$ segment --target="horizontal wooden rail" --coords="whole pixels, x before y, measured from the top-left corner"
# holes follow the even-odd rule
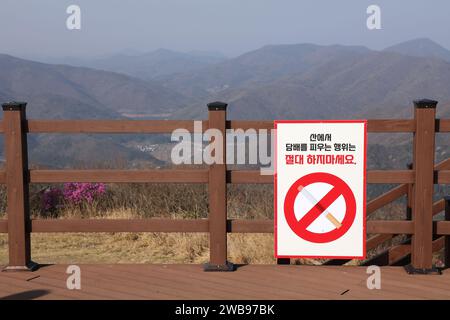
[[[265,130],[269,130],[274,129],[274,121],[254,121],[248,120],[250,121],[244,120],[227,120],[226,124],[226,128],[229,129],[235,129],[233,130],[240,129],[246,130],[250,129],[261,130],[261,129]]]
[[[208,170],[204,169],[193,169],[191,170],[30,170],[30,183],[52,183],[75,182],[93,182],[116,183],[130,183],[134,182],[147,183],[208,183]]]
[[[274,233],[274,220],[264,219],[245,220],[241,219],[229,219],[227,225],[227,231],[234,233]]]
[[[176,169],[172,170],[166,169],[144,170],[87,169],[81,170],[52,170],[30,169],[30,183],[37,183],[82,182],[99,182],[112,183],[139,182],[143,183],[147,182],[152,183],[208,183],[208,173],[206,169],[190,169],[182,170]],[[370,184],[383,184],[412,183],[414,180],[414,170],[373,170],[367,172],[367,182]],[[229,170],[227,173],[227,182],[234,184],[269,184],[273,183],[273,175],[262,175],[259,170]],[[405,186],[401,185],[391,193],[383,195],[369,203],[368,211],[372,212],[405,194],[404,190]],[[450,170],[442,170],[436,172],[436,178],[435,183],[444,184],[450,183]],[[5,183],[6,174],[4,170],[0,170],[0,184]]]
[[[27,132],[32,133],[170,133],[176,129],[185,129],[192,133],[194,129],[194,120],[54,120],[27,120]],[[409,119],[368,119],[368,132],[415,132],[415,127],[414,121]],[[254,129],[258,130],[263,129],[269,130],[274,128],[274,121],[256,121],[234,120],[227,120],[227,129]],[[450,119],[437,119],[436,123],[436,132],[450,132]],[[208,129],[208,120],[202,120],[202,126],[203,130]],[[0,121],[0,133],[4,132],[3,125],[3,121]]]
[[[52,170],[30,169],[30,183],[37,183],[80,182],[92,182],[119,183],[130,182],[173,183],[208,183],[208,173],[207,169],[192,169],[180,170],[176,169],[172,170],[168,169],[142,170],[87,169],[83,170]],[[413,183],[414,179],[414,170],[373,170],[367,172],[367,182],[370,184],[382,184]],[[229,170],[227,173],[227,182],[234,184],[269,184],[273,183],[273,175],[262,175],[259,170]],[[394,200],[404,194],[404,186],[399,186],[393,193],[380,196],[368,209],[372,212],[387,203],[388,198]],[[442,170],[436,173],[436,183],[445,184],[450,182],[450,170]],[[5,171],[0,169],[0,184],[5,182]]]
[[[414,181],[415,174],[413,170],[375,170],[371,171],[367,171],[367,182],[375,184],[387,184],[393,183],[391,184],[400,183],[413,183]]]
[[[403,221],[385,220],[381,221],[377,220],[373,220],[371,221],[367,221],[367,233],[392,234],[414,234],[413,227],[413,221]]]
[[[31,220],[30,231],[39,233],[58,232],[165,232],[209,232],[209,219],[188,220],[178,219],[162,219],[152,218],[150,219],[35,219]],[[273,220],[267,219],[244,220],[240,219],[228,219],[227,224],[227,232],[238,233],[273,233],[274,224]],[[367,233],[396,234],[413,234],[413,225],[411,221],[380,221],[367,221]],[[438,234],[450,234],[450,222],[447,224],[438,224]],[[7,233],[7,220],[0,220],[0,233]]]
[[[184,129],[190,132],[194,132],[194,120],[27,120],[27,132],[32,133],[170,133],[177,129]],[[208,125],[207,121],[202,121],[202,130],[208,129]]]
[[[373,120],[368,120],[367,125],[367,132],[376,132],[380,133],[387,132],[415,132],[415,124],[414,120],[390,119],[375,119]]]
[[[450,221],[434,221],[433,224],[434,233],[437,235],[450,235]]]
[[[437,122],[436,131],[439,132],[443,133],[446,132],[450,132],[450,119],[438,119]]]
[[[208,219],[202,219],[182,220],[180,219],[36,219],[31,221],[31,232],[39,233],[58,232],[142,232],[208,232]]]

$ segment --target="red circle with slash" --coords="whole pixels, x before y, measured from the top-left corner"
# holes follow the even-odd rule
[[[351,189],[343,180],[336,176],[329,173],[319,172],[306,175],[300,178],[291,186],[286,195],[284,206],[284,211],[287,222],[291,229],[300,237],[305,240],[316,243],[325,243],[333,241],[343,236],[349,229],[353,223],[356,215],[356,204],[355,197]],[[306,230],[310,224],[316,219],[342,194],[346,205],[346,210],[344,218],[341,223],[341,227],[324,233],[317,233]],[[294,203],[297,196],[300,192],[299,187],[305,187],[314,183],[326,183],[334,186],[319,202],[298,221],[294,211]]]

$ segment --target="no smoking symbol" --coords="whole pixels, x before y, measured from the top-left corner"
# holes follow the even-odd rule
[[[343,180],[336,176],[328,173],[320,172],[306,175],[297,180],[289,189],[286,195],[284,206],[284,212],[288,224],[295,234],[307,241],[318,243],[324,243],[331,242],[341,237],[347,232],[354,222],[356,214],[356,204],[355,197],[351,189]],[[305,188],[310,185],[317,183],[325,183],[333,186],[326,195],[316,201],[313,207],[301,218],[298,221],[295,214],[294,205],[295,201],[300,192],[304,192],[308,198],[314,199],[314,195],[309,194]],[[307,230],[312,223],[323,214],[327,214],[327,218],[335,227],[330,231],[320,233]],[[344,199],[345,203],[344,216],[340,222],[326,209],[335,202],[341,195]]]

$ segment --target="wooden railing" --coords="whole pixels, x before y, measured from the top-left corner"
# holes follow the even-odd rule
[[[227,219],[227,184],[273,184],[273,176],[260,175],[260,170],[228,170],[225,163],[226,155],[223,151],[223,162],[210,165],[208,169],[176,170],[43,170],[29,169],[27,151],[27,133],[167,133],[182,128],[194,133],[194,123],[190,120],[26,120],[25,103],[12,102],[3,104],[4,117],[0,125],[0,133],[4,133],[6,162],[4,171],[0,171],[0,183],[5,183],[7,188],[7,220],[0,220],[0,232],[8,233],[9,253],[9,270],[33,270],[35,266],[31,259],[30,232],[205,232],[210,234],[210,262],[205,266],[205,270],[233,270],[233,265],[227,261],[227,233],[273,233],[273,220],[255,220]],[[446,221],[433,222],[433,214],[444,210],[444,200],[433,204],[433,188],[435,183],[450,184],[450,158],[434,167],[435,133],[450,132],[450,119],[435,119],[436,102],[428,100],[415,101],[414,119],[368,120],[368,132],[405,132],[414,134],[413,166],[407,170],[372,170],[367,172],[367,182],[374,184],[401,184],[395,188],[367,203],[367,214],[371,213],[408,193],[411,220],[367,220],[367,233],[377,235],[368,239],[367,248],[371,249],[399,234],[411,235],[412,242],[409,247],[402,247],[403,252],[411,252],[411,269],[420,272],[432,271],[432,253],[436,246],[432,236],[445,236],[443,243],[449,244],[450,228],[450,212]],[[188,220],[158,219],[131,219],[127,220],[95,219],[30,219],[28,190],[30,183],[57,183],[61,182],[151,183],[200,183],[209,185],[209,214],[207,219]],[[226,103],[208,103],[208,120],[202,122],[202,129],[214,128],[221,131],[225,142],[227,129],[274,129],[273,121],[230,121],[226,119]]]

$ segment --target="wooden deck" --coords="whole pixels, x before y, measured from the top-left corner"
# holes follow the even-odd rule
[[[213,273],[203,272],[200,265],[81,265],[81,290],[67,290],[66,281],[68,276],[65,272],[68,265],[53,265],[45,266],[34,272],[0,272],[0,299],[225,299],[376,299],[450,299],[450,270],[445,270],[442,275],[409,275],[400,267],[382,267],[381,290],[369,290],[366,286],[367,276],[365,267],[307,266],[281,265],[246,265],[231,273]]]

